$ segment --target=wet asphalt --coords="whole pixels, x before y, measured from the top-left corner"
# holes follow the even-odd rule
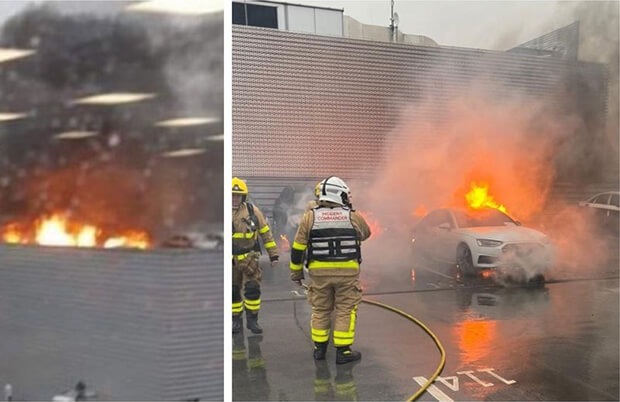
[[[617,240],[610,242],[613,251],[609,260],[599,266],[577,272],[557,269],[548,274],[546,284],[530,286],[499,284],[495,278],[460,278],[452,267],[417,261],[404,261],[401,267],[391,267],[389,273],[379,270],[376,263],[363,266],[362,281],[365,298],[376,300],[404,310],[423,322],[437,335],[447,352],[446,365],[439,379],[418,399],[423,401],[510,400],[619,400],[619,270]],[[398,315],[368,304],[362,304],[359,309],[355,348],[363,353],[362,361],[357,364],[335,366],[335,350],[331,347],[326,361],[316,365],[313,359],[309,325],[310,309],[302,291],[288,279],[286,257],[278,268],[272,268],[263,263],[263,306],[259,317],[265,333],[259,337],[248,332],[233,337],[233,400],[404,400],[414,393],[436,369],[440,361],[440,354],[431,339],[422,329]]]

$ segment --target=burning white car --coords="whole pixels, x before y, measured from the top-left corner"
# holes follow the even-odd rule
[[[412,243],[416,254],[442,263],[455,264],[464,275],[473,275],[493,269],[497,269],[507,276],[517,280],[543,279],[543,274],[553,263],[553,248],[549,239],[544,233],[525,227],[499,210],[488,208],[477,210],[470,210],[454,208],[433,210],[419,222],[414,229]]]

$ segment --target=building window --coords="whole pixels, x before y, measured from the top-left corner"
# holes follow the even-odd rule
[[[249,3],[233,2],[233,24],[254,26],[272,28],[278,28],[277,7],[253,4]]]
[[[245,3],[243,3],[233,2],[232,7],[233,20],[233,24],[244,25],[246,25],[246,18]]]

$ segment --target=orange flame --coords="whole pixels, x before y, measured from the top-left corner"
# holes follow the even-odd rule
[[[416,217],[422,217],[426,215],[427,215],[428,212],[424,205],[420,205],[416,207],[416,208],[412,213],[413,216]]]
[[[481,272],[481,276],[484,278],[488,278],[493,276],[494,274],[494,272],[489,270],[484,270]]]
[[[20,230],[18,225],[14,223],[6,225],[2,233],[2,237],[4,242],[13,244],[17,244],[26,242]]]
[[[479,186],[476,182],[472,182],[470,191],[465,195],[465,199],[469,207],[473,209],[490,208],[496,209],[502,212],[507,213],[506,208],[502,205],[497,203],[494,199],[489,193],[488,188],[488,184],[482,182]]]
[[[371,231],[371,238],[379,236],[384,230],[384,229],[380,224],[378,220],[374,218],[372,214],[368,212],[357,211],[364,219],[368,225]]]
[[[2,228],[2,238],[6,243],[17,244],[26,244],[31,243],[48,246],[96,247],[101,245],[105,248],[124,247],[139,248],[143,249],[149,247],[150,243],[148,234],[141,231],[129,231],[120,234],[120,236],[102,239],[102,230],[93,225],[75,223],[70,221],[61,214],[56,213],[49,216],[43,217],[35,221],[34,228],[30,230],[24,229],[24,225],[16,223],[9,223]]]
[[[96,245],[96,240],[97,230],[94,226],[86,225],[80,227],[73,232],[68,229],[68,221],[59,215],[53,215],[49,218],[43,219],[37,227],[35,238],[37,244],[49,246],[69,246],[92,247]]]
[[[123,236],[115,237],[110,238],[105,241],[103,245],[104,248],[114,248],[125,247],[134,248],[145,249],[149,247],[149,240],[148,236],[145,232],[135,231],[127,231]]]
[[[280,237],[281,241],[280,246],[283,252],[284,250],[285,252],[290,250],[290,243],[286,235],[281,234]]]

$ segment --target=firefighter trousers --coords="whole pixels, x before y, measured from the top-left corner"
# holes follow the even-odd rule
[[[261,301],[260,297],[261,293],[260,287],[261,277],[261,271],[259,265],[259,252],[251,252],[244,255],[243,258],[233,257],[232,272],[232,309],[233,315],[241,315],[244,309],[257,315],[260,308]],[[241,293],[242,289],[244,291],[243,298]]]
[[[362,298],[362,293],[358,276],[321,276],[311,275],[308,291],[308,299],[312,307],[311,329],[313,342],[327,342],[329,338],[329,333],[331,326],[331,315],[335,310],[335,322],[333,328],[333,340],[336,347],[353,345],[354,340],[357,308]]]

